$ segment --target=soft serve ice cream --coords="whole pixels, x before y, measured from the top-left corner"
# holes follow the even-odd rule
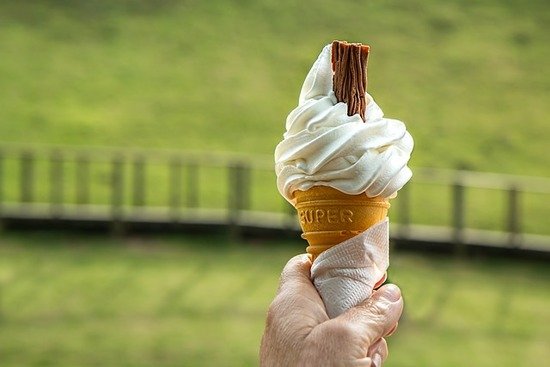
[[[276,146],[275,157],[278,190],[283,196],[296,207],[303,237],[308,241],[307,253],[312,261],[311,278],[323,300],[329,317],[335,317],[368,298],[377,284],[383,283],[389,264],[389,222],[387,217],[388,203],[411,177],[411,171],[407,165],[413,148],[413,139],[402,122],[386,118],[371,96],[366,95],[366,111],[362,100],[358,109],[339,100],[346,80],[345,91],[362,98],[366,87],[366,59],[369,47],[336,41],[324,48],[308,74],[301,90],[298,106],[288,115],[283,141]],[[333,86],[333,61],[335,61],[335,78],[337,86]],[[356,111],[365,114],[365,122]],[[361,69],[361,78],[354,73]],[[341,60],[348,60],[348,65],[342,64]],[[333,59],[332,50],[336,50]]]
[[[413,140],[403,123],[397,120],[385,118],[382,111],[374,101],[371,96],[367,95],[366,123],[358,115],[348,116],[346,104],[337,102],[333,89],[331,59],[331,45],[327,45],[323,50],[309,72],[302,87],[298,106],[287,116],[285,137],[275,150],[275,167],[279,192],[289,201],[293,202],[293,193],[298,190],[305,191],[315,186],[327,186],[351,195],[364,193],[369,197],[392,198],[411,178],[411,171],[407,165],[413,148]]]

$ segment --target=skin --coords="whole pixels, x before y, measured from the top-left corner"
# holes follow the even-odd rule
[[[365,366],[380,367],[389,354],[385,338],[394,332],[403,309],[403,300],[399,288],[392,284],[385,285],[374,292],[371,298],[333,319],[329,319],[322,300],[316,290],[309,277],[311,264],[306,255],[299,255],[289,260],[282,273],[278,291],[268,310],[266,325],[260,348],[260,367],[279,366]]]

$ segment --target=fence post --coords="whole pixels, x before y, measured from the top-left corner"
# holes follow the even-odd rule
[[[457,178],[453,185],[453,204],[452,208],[453,212],[452,214],[453,226],[453,242],[455,245],[455,251],[457,256],[461,256],[465,254],[466,249],[464,245],[464,207],[465,187],[462,182],[461,178]]]
[[[285,229],[289,231],[289,232],[294,229],[296,224],[298,223],[297,220],[297,212],[294,206],[285,199],[283,199],[284,213],[286,214],[284,218],[284,225]]]
[[[117,235],[123,232],[122,222],[123,188],[123,159],[121,155],[117,154],[112,158],[111,185],[112,189],[111,194],[111,220],[113,234]]]
[[[169,197],[170,217],[173,222],[177,222],[179,218],[181,203],[182,170],[182,161],[179,156],[175,156],[170,160],[169,169]]]
[[[199,168],[196,162],[189,162],[187,166],[187,194],[186,198],[187,202],[187,208],[195,208],[199,205],[198,194],[198,180]]]
[[[141,155],[139,155],[134,158],[133,167],[133,192],[132,201],[134,206],[141,207],[145,205],[145,158]]]
[[[228,222],[231,236],[233,239],[237,239],[241,236],[240,225],[240,221],[241,211],[248,208],[249,201],[248,197],[249,189],[249,167],[241,162],[229,166],[229,180],[228,203]]]
[[[4,169],[4,153],[1,149],[0,152],[0,231],[2,231],[3,227],[3,219],[4,187],[4,176],[5,178]]]
[[[519,199],[520,193],[518,189],[513,185],[508,191],[508,202],[507,229],[509,233],[509,245],[513,247],[519,247],[521,239],[520,235],[521,231],[521,211]]]
[[[90,194],[90,161],[87,155],[81,153],[76,159],[76,182],[76,203],[80,205],[84,205],[89,204]]]
[[[400,222],[399,230],[399,234],[402,239],[408,239],[410,232],[409,233],[410,227],[410,188],[411,182],[400,190],[398,196],[398,202],[399,224]]]
[[[55,150],[51,153],[50,160],[50,216],[53,218],[58,218],[62,215],[63,195],[63,157],[61,151]]]
[[[34,172],[34,160],[35,158],[33,152],[29,151],[24,151],[20,158],[20,185],[21,189],[20,196],[20,201],[23,203],[28,203],[33,201]]]

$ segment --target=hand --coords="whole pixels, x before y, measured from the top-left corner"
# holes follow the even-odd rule
[[[395,330],[403,308],[403,301],[399,288],[391,283],[374,292],[368,300],[333,319],[328,318],[323,302],[309,278],[311,263],[306,255],[299,255],[289,261],[282,272],[280,284],[277,294],[268,311],[266,326],[260,349],[260,363],[261,367],[280,366],[363,366],[380,367],[388,354],[387,345],[384,337],[389,335]]]

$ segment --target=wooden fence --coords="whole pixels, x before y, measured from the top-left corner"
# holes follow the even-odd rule
[[[187,153],[175,151],[132,150],[56,147],[25,147],[9,146],[0,147],[0,224],[8,225],[15,222],[62,222],[65,226],[74,223],[105,223],[116,231],[128,225],[164,224],[215,225],[228,227],[236,235],[244,228],[291,231],[299,230],[293,208],[280,197],[275,188],[272,158],[233,154]],[[391,235],[394,239],[463,245],[472,244],[529,249],[550,252],[550,229],[544,224],[550,217],[548,198],[550,191],[550,179],[485,173],[415,167],[413,179],[392,203],[391,215],[392,227]],[[476,212],[486,217],[479,219],[480,227],[467,217]],[[481,203],[481,208],[469,210],[468,198]],[[529,197],[534,208],[526,209],[525,197]],[[489,192],[499,192],[498,198]]]

